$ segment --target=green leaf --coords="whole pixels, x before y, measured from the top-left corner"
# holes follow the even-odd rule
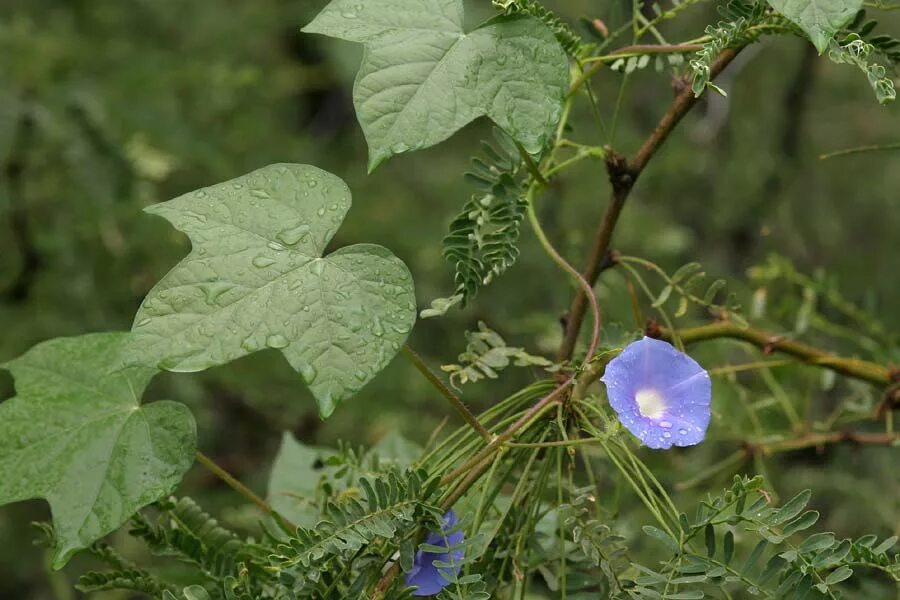
[[[707,550],[707,555],[711,558],[715,556],[716,550],[716,543],[715,530],[714,526],[710,523],[708,523],[705,528],[705,543]]]
[[[641,528],[645,534],[663,543],[670,550],[674,553],[678,553],[680,549],[677,541],[674,539],[667,533],[660,529],[650,525],[646,525]]]
[[[808,511],[784,526],[782,533],[786,537],[790,536],[797,532],[807,529],[816,523],[819,517],[818,511]]]
[[[394,466],[402,468],[411,467],[416,460],[421,456],[423,451],[422,447],[406,438],[396,430],[392,430],[383,437],[371,448],[371,452],[377,455],[381,463],[392,463]]]
[[[806,506],[809,502],[811,497],[811,490],[807,489],[802,491],[786,503],[768,520],[768,524],[773,525],[779,525],[792,519],[798,515]]]
[[[829,532],[824,532],[822,533],[817,533],[810,536],[802,543],[798,549],[799,553],[811,553],[820,551],[830,547],[834,544],[835,540],[834,534]]]
[[[821,54],[827,49],[838,30],[850,22],[863,5],[863,0],[768,0],[769,4],[776,10],[803,30]]]
[[[185,587],[182,592],[184,596],[185,600],[210,600],[209,593],[202,587],[198,585],[190,585],[192,586]]]
[[[733,532],[729,530],[726,533],[724,537],[723,550],[723,561],[727,566],[733,557],[734,553],[734,536]]]
[[[669,298],[673,290],[673,285],[666,285],[652,304],[652,307],[657,308],[661,307]]]
[[[412,279],[406,265],[384,247],[363,243],[338,249],[323,259],[322,254],[349,209],[352,200],[346,184],[337,177],[310,165],[271,165],[237,178],[148,208],[147,212],[162,216],[191,238],[193,250],[151,290],[135,317],[131,361],[174,371],[197,371],[225,363],[265,348],[279,349],[294,369],[298,370],[316,398],[322,417],[330,416],[337,403],[352,396],[388,364],[404,342],[415,321],[416,308]]]
[[[294,524],[305,527],[313,527],[321,516],[315,502],[315,493],[323,471],[317,468],[333,451],[308,446],[297,441],[290,432],[284,432],[281,446],[273,464],[268,486],[268,500],[274,510]]]
[[[542,22],[522,14],[495,18],[466,34],[463,29],[463,0],[333,0],[303,31],[365,44],[366,50],[353,90],[356,111],[370,148],[370,172],[390,156],[435,145],[478,117],[487,116],[531,153],[539,153],[555,130],[568,84],[568,58],[550,30]]]
[[[193,463],[196,446],[196,424],[185,405],[164,400],[141,407],[140,395],[157,370],[141,367],[122,368],[122,354],[129,336],[125,333],[104,333],[52,340],[36,346],[22,356],[4,365],[14,376],[18,395],[0,405],[0,505],[39,497],[48,500],[53,516],[56,544],[52,565],[59,569],[77,552],[121,526],[139,509],[171,493]]]
[[[846,565],[843,565],[831,573],[827,576],[824,582],[827,585],[832,585],[845,580],[852,576],[853,572],[852,568]]]

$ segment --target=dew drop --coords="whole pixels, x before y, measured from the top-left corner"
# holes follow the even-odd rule
[[[324,261],[321,259],[314,259],[312,269],[316,275],[322,275],[325,265]]]
[[[144,318],[135,325],[138,327],[143,327],[147,325],[151,322],[151,318]]]
[[[320,207],[317,211],[317,215],[321,217],[325,215],[326,210],[324,206],[322,207]]]
[[[678,430],[678,434],[684,436],[688,434],[688,432],[687,430],[682,428]]]
[[[184,215],[193,219],[202,224],[207,222],[207,218],[205,215],[192,211],[184,211]]]
[[[203,285],[203,289],[205,296],[206,302],[211,305],[215,304],[219,297],[234,286],[230,283],[221,281],[208,283]]]
[[[284,246],[274,241],[270,241],[267,245],[270,249],[277,251],[281,251],[286,250]]]
[[[258,268],[264,268],[273,265],[276,261],[269,257],[262,255],[255,257],[252,261],[253,265]]]
[[[249,353],[255,352],[260,349],[260,345],[255,338],[251,336],[245,339],[241,343],[241,348]]]
[[[664,420],[659,422],[659,426],[667,429],[672,427],[672,423],[668,421]]]
[[[289,246],[293,246],[305,238],[306,238],[309,233],[310,229],[307,224],[301,224],[294,227],[282,231],[277,234],[278,240]]]
[[[373,321],[371,329],[372,333],[377,337],[381,337],[384,333],[384,328],[382,324],[380,319],[376,316]]]
[[[310,365],[302,365],[299,370],[301,376],[307,384],[312,384],[315,380],[317,376],[317,371],[314,366]]]
[[[667,438],[671,438],[672,433],[667,431],[662,433],[663,437],[669,439]]]
[[[279,349],[287,347],[290,344],[286,337],[280,334],[274,334],[267,337],[266,341],[266,345],[271,348]]]

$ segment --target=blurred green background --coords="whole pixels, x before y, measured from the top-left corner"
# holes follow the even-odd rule
[[[450,220],[472,192],[461,176],[491,125],[480,120],[437,148],[393,159],[367,176],[365,141],[354,117],[350,91],[361,53],[359,46],[301,34],[299,30],[325,4],[324,0],[4,0],[0,6],[0,361],[11,359],[42,339],[95,331],[128,329],[142,296],[188,249],[187,239],[162,220],[142,214],[143,207],[274,162],[313,163],[347,180],[355,203],[333,246],[365,241],[384,244],[406,261],[414,274],[420,307],[452,291],[451,273],[442,260],[440,241]],[[828,274],[825,280],[895,333],[900,325],[900,209],[900,151],[819,161],[818,154],[843,147],[900,141],[899,106],[879,107],[859,70],[831,64],[800,39],[775,39],[746,50],[720,82],[730,95],[702,102],[678,129],[642,177],[624,213],[614,244],[622,252],[645,257],[671,270],[691,259],[700,261],[749,304],[753,290],[745,271],[773,253],[788,257],[801,272]],[[264,490],[269,466],[285,429],[307,443],[334,444],[337,438],[368,445],[394,429],[419,442],[451,411],[401,358],[328,421],[320,422],[312,398],[279,354],[269,350],[204,374],[159,376],[146,399],[169,397],[187,403],[198,417],[202,449],[257,490]],[[462,333],[482,319],[513,343],[552,357],[561,337],[559,320],[573,289],[537,246],[526,225],[519,264],[464,310],[418,324],[409,342],[434,366],[453,361],[466,344]],[[866,532],[889,535],[900,527],[900,485],[896,449],[840,449],[780,456],[762,465],[784,495],[810,485],[826,526],[846,536]],[[0,509],[0,599],[77,599],[70,588],[83,562],[51,575],[28,522],[48,517],[46,503],[30,502]],[[541,201],[541,216],[555,243],[577,265],[582,265],[609,194],[602,162],[584,161]],[[672,96],[671,76],[648,69],[633,76],[622,105],[615,148],[631,153],[651,130]],[[823,386],[816,371],[781,376],[804,418],[817,418],[816,407],[859,393],[870,401],[875,392],[844,384]],[[235,496],[201,468],[193,469],[182,489],[235,523],[254,521]],[[465,388],[464,399],[480,409],[541,373],[522,370]],[[718,19],[715,2],[702,2],[662,29],[672,42],[701,35],[704,27]],[[803,306],[802,289],[784,284],[764,318],[776,331],[791,331]],[[621,276],[608,272],[598,290],[607,321],[634,327]],[[630,3],[562,0],[548,4],[567,17],[588,16],[616,25]],[[657,464],[671,483],[694,474],[718,452],[715,442],[695,455],[673,454]],[[734,441],[742,434],[727,405],[737,394],[723,390],[712,436]],[[594,82],[602,113],[610,119],[622,76],[606,70]],[[606,142],[580,103],[572,137],[591,145]],[[710,366],[745,357],[728,344],[697,351]],[[856,345],[811,329],[805,334],[839,351],[866,356]],[[489,1],[466,2],[473,23],[490,13]],[[900,32],[900,14],[887,12],[881,20],[885,31]],[[748,380],[746,393],[764,398],[776,392]],[[9,375],[0,371],[0,399],[14,393]],[[900,360],[894,349],[872,351],[867,359]]]

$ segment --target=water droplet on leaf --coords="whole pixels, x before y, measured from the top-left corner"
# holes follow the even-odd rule
[[[276,261],[269,257],[262,255],[255,257],[252,261],[253,265],[258,268],[264,268],[273,265]]]
[[[279,349],[287,347],[290,344],[286,337],[280,334],[274,334],[267,337],[266,341],[266,345],[271,348]]]

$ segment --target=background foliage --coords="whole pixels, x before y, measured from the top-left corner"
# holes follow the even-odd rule
[[[411,267],[421,308],[454,290],[437,241],[474,190],[462,177],[478,140],[491,138],[489,122],[479,120],[437,149],[389,161],[366,177],[366,145],[353,114],[350,92],[361,54],[358,46],[298,32],[322,7],[319,3],[261,0],[251,3],[189,2],[8,0],[0,9],[0,357],[6,361],[49,337],[128,328],[142,297],[187,251],[187,239],[160,220],[139,216],[141,208],[273,162],[311,162],[348,182],[357,201],[332,243],[335,248],[365,240],[386,245]],[[777,38],[749,48],[716,84],[728,90],[727,100],[709,93],[643,175],[617,231],[616,249],[651,259],[671,273],[688,260],[699,260],[710,274],[725,277],[745,309],[776,331],[802,334],[845,354],[896,364],[900,293],[896,191],[900,186],[900,153],[863,154],[820,161],[817,155],[847,146],[897,142],[897,104],[879,107],[856,68],[815,59],[814,49],[798,38]],[[407,362],[397,360],[329,421],[319,421],[315,401],[274,349],[202,374],[156,378],[146,399],[174,398],[189,405],[199,421],[200,447],[253,487],[262,491],[283,430],[310,445],[334,446],[338,438],[370,446],[396,430],[421,444],[449,411]],[[762,456],[734,465],[740,472],[763,472],[782,501],[811,486],[821,527],[849,538],[876,531],[881,539],[899,531],[900,491],[895,449],[842,445]],[[523,226],[520,257],[499,286],[487,287],[461,311],[418,323],[410,342],[431,364],[455,364],[482,320],[514,347],[553,357],[562,334],[555,318],[568,307],[572,290]],[[688,485],[709,464],[753,434],[739,407],[790,405],[793,422],[783,423],[781,412],[761,413],[773,430],[829,419],[831,408],[852,401],[866,408],[878,400],[870,389],[804,368],[773,369],[715,388],[715,439],[692,452],[653,457],[653,465],[684,507],[695,504],[705,486]],[[0,598],[72,598],[71,583],[93,560],[82,556],[63,572],[53,573],[27,522],[47,516],[45,504],[33,501],[0,510]],[[540,217],[562,252],[580,266],[608,198],[603,162],[588,160],[550,190]],[[636,149],[670,100],[669,78],[650,69],[636,69],[615,133],[615,148]],[[254,527],[257,515],[200,468],[193,469],[182,489],[239,531]],[[543,365],[508,370],[502,379],[465,385],[463,398],[476,410],[543,375]],[[612,29],[628,15],[631,3],[548,2],[573,24],[580,15],[603,19]],[[691,38],[720,18],[714,2],[692,2],[681,18],[665,30],[670,39]],[[608,322],[634,323],[627,297],[608,292],[622,277],[615,271],[597,289]],[[695,355],[708,368],[749,360],[746,353],[718,343]],[[614,106],[621,76],[611,72],[595,79],[598,104]],[[621,522],[634,535],[645,514],[623,502]],[[468,3],[467,30],[489,13],[489,3]],[[898,31],[898,12],[879,13],[879,28]],[[116,537],[127,553],[140,557],[144,550],[125,536]],[[586,109],[572,118],[581,131],[592,131]],[[0,398],[12,395],[11,379],[0,373]],[[725,472],[712,480],[719,487],[731,481]],[[851,304],[871,315],[858,320]],[[96,597],[125,598],[118,591]]]

